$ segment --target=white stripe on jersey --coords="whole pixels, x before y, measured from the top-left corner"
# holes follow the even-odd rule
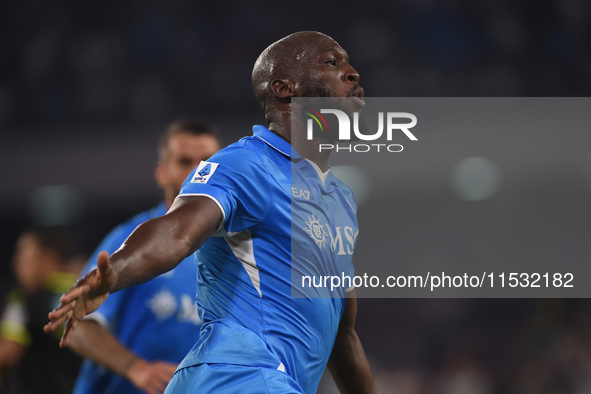
[[[252,237],[251,233],[247,230],[238,233],[234,232],[230,232],[225,239],[231,248],[236,258],[242,263],[261,299],[262,297],[262,293],[260,287],[260,283],[259,270],[254,255]]]

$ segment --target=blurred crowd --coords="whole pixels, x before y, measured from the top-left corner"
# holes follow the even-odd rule
[[[440,2],[432,0],[385,2],[338,2],[338,14],[332,2],[301,2],[296,6],[258,1],[244,3],[235,1],[222,8],[215,4],[182,0],[168,2],[138,1],[119,2],[110,0],[99,3],[86,1],[6,0],[0,6],[0,125],[15,126],[47,122],[116,121],[164,117],[170,119],[197,108],[217,116],[230,109],[234,114],[257,107],[248,81],[254,59],[268,43],[290,32],[309,29],[320,30],[334,37],[350,52],[368,96],[583,96],[588,94],[591,81],[591,59],[587,50],[591,45],[591,4],[581,0],[455,1]]]
[[[564,393],[581,394],[591,392],[591,304],[590,300],[555,299],[398,299],[394,300],[360,300],[359,330],[372,363],[380,392],[416,394],[485,394],[502,393],[513,394]],[[372,326],[366,326],[361,321],[372,320]],[[378,323],[387,319],[388,324]]]

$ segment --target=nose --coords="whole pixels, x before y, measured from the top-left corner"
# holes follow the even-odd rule
[[[358,73],[354,68],[349,65],[348,64],[348,69],[345,74],[347,81],[355,83],[358,83],[360,77]]]

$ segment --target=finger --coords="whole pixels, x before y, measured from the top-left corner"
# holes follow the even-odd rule
[[[57,329],[58,328],[65,322],[73,316],[73,312],[71,312],[59,318],[60,319],[53,320],[48,323],[44,326],[44,331],[48,333]]]
[[[175,372],[177,368],[177,366],[175,365],[165,365],[162,371],[163,373],[163,375],[161,376],[168,377],[169,380]]]
[[[48,317],[51,321],[44,326],[44,331],[47,332],[53,331],[63,324],[67,320],[71,318],[74,314],[74,308],[76,304],[76,300],[71,302],[72,303],[61,305],[53,311],[48,314]]]
[[[78,323],[78,319],[75,317],[71,317],[66,324],[64,332],[60,341],[60,342],[59,346],[63,348],[68,346],[72,335]]]
[[[76,305],[77,301],[76,299],[67,303],[63,303],[50,312],[49,311],[48,317],[50,320],[54,320],[74,309]]]
[[[163,393],[164,392],[167,385],[169,381],[170,380],[165,380],[167,381],[159,381],[156,383],[156,387],[158,391],[156,392],[161,393]]]
[[[154,368],[154,375],[158,377],[160,379],[169,381],[176,370],[178,365],[176,364],[165,362],[155,362],[154,365],[157,368]]]
[[[158,375],[156,377],[159,381],[163,382],[166,387],[166,385],[171,379],[174,373],[174,371],[166,371],[160,370],[159,372],[158,370]]]
[[[166,373],[166,379],[170,380],[176,371],[176,367],[170,367]]]
[[[176,371],[176,369],[173,369],[166,372],[166,375],[163,376],[165,380],[166,379],[167,382],[171,380],[172,377]]]
[[[82,279],[76,283],[77,284],[61,296],[60,301],[62,304],[66,304],[72,301],[89,293],[91,289],[86,280]]]
[[[148,394],[162,394],[164,390],[158,386],[150,386],[147,390]]]
[[[176,370],[171,364],[167,363],[159,363],[160,365],[155,370],[154,379],[155,377],[154,383],[158,388],[162,392],[163,392],[173,375]]]
[[[104,251],[101,251],[97,257],[97,268],[101,276],[104,277],[108,275],[108,271],[111,269],[110,265],[110,261],[108,252]]]
[[[161,394],[164,392],[165,388],[166,385],[162,386],[162,383],[157,380],[153,379],[149,379],[151,380],[147,381],[142,389],[146,392],[150,394]]]

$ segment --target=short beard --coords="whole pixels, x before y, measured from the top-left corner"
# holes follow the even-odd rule
[[[353,118],[350,109],[343,105],[339,105],[339,99],[331,89],[324,86],[308,83],[302,86],[302,97],[311,98],[334,98],[333,103],[335,108],[339,109],[348,114],[352,122]],[[338,133],[339,125],[336,117],[331,115],[325,118],[330,133],[315,131],[315,137],[331,143],[338,140]],[[367,133],[368,127],[362,112],[360,110],[359,125],[359,129],[361,133]],[[315,109],[319,110],[320,104],[314,106],[314,99],[308,101],[311,106]],[[359,139],[352,131],[351,140],[358,141]],[[345,100],[351,99],[346,97]]]
[[[319,84],[314,85],[309,83],[302,86],[301,93],[302,91],[302,97],[335,97],[335,93],[330,89],[324,86],[318,85]]]

